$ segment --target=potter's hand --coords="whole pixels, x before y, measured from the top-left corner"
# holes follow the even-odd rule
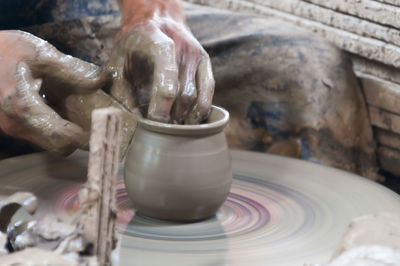
[[[17,31],[0,31],[0,127],[5,133],[17,138],[24,139],[48,150],[66,154],[79,147],[86,148],[88,141],[88,135],[78,126],[64,119],[46,104],[41,92],[45,91],[59,96],[74,92],[87,93],[99,88],[105,82],[106,77],[98,67],[67,55],[62,54],[47,42],[28,33]]]
[[[114,76],[114,82],[110,92],[113,96],[131,110],[138,106],[142,109],[142,113],[147,113],[148,118],[163,122],[184,123],[188,124],[199,123],[208,116],[214,91],[214,80],[209,57],[198,41],[194,37],[185,24],[180,3],[175,0],[120,0],[120,6],[123,13],[121,30],[117,37],[117,41],[109,61],[108,68]]]

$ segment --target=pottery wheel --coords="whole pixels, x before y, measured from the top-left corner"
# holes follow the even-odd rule
[[[288,265],[302,265],[310,263],[325,263],[335,250],[351,219],[361,215],[389,211],[400,212],[400,196],[392,191],[363,178],[338,170],[307,162],[252,152],[232,151],[234,180],[229,197],[215,217],[198,223],[183,224],[164,222],[148,218],[133,212],[121,181],[118,189],[119,229],[123,237],[116,257],[121,265]],[[34,192],[41,199],[39,217],[50,211],[56,211],[68,216],[76,210],[78,186],[85,181],[87,162],[87,153],[78,152],[66,159],[58,158],[44,154],[31,155],[0,161],[0,193],[5,196],[17,190],[26,190]]]

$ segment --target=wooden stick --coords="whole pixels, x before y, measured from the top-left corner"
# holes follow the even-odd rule
[[[122,112],[116,108],[111,107],[107,108],[94,110],[92,114],[88,176],[88,180],[86,185],[81,191],[79,196],[81,207],[81,213],[80,226],[85,240],[93,244],[93,254],[97,255],[100,265],[110,265],[110,258],[111,252],[115,246],[116,238],[115,232],[116,210],[116,183],[119,166],[119,152],[121,137],[121,120]]]

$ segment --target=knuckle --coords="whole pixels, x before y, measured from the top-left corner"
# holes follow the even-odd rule
[[[175,61],[175,44],[171,43],[173,44],[169,44],[163,45],[157,48],[156,52],[156,56],[158,56],[167,59],[171,59],[166,61],[169,62],[171,62],[171,60]]]
[[[198,110],[201,116],[203,116],[207,114],[210,107],[210,105],[209,104],[204,102],[200,102],[198,105]]]
[[[183,104],[188,105],[192,104],[196,99],[197,97],[197,91],[194,85],[195,84],[189,84],[182,93],[180,97]]]
[[[164,51],[169,51],[175,48],[175,44],[173,40],[168,37],[164,37],[166,38],[163,38],[159,41],[154,43],[154,47],[155,46],[157,50]]]
[[[1,111],[6,115],[15,115],[15,111],[13,107],[14,104],[13,104],[15,96],[15,93],[9,93],[5,95],[4,96],[1,101]]]
[[[208,113],[211,107],[211,100],[209,99],[205,100],[203,100],[198,102],[198,108],[199,116],[202,117],[206,116]]]
[[[181,96],[181,100],[183,105],[185,106],[189,106],[190,105],[195,101],[196,97],[196,95],[194,94],[185,94]]]
[[[187,46],[187,50],[186,52],[191,58],[200,59],[203,57],[204,52],[205,52],[200,44],[194,43],[189,43],[191,42],[185,44],[186,48]]]
[[[210,88],[210,94],[213,95],[215,91],[215,82],[213,79],[213,81],[209,88]]]
[[[168,37],[168,39],[167,37],[164,41],[164,46],[170,49],[174,48],[175,47],[175,43],[172,39]]]
[[[211,60],[208,54],[204,49],[205,48],[201,47],[200,56],[200,61],[209,61]]]
[[[203,94],[212,95],[213,95],[215,88],[215,81],[213,77],[209,77],[204,80],[202,86],[200,88]]]
[[[170,89],[166,89],[160,90],[159,94],[161,98],[169,100],[175,99],[177,95],[177,93],[175,89],[168,88]]]
[[[215,80],[213,76],[212,76],[208,78],[207,87],[211,89],[212,90],[214,90],[215,86]]]

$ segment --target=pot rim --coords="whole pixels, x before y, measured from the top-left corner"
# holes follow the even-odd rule
[[[229,112],[223,108],[213,105],[212,104],[211,109],[210,117],[213,111],[223,116],[219,120],[213,121],[209,123],[205,123],[196,125],[181,125],[164,123],[142,118],[138,119],[138,126],[154,132],[163,133],[174,135],[189,135],[187,136],[195,135],[212,134],[220,132],[224,129],[227,124],[229,120]]]

